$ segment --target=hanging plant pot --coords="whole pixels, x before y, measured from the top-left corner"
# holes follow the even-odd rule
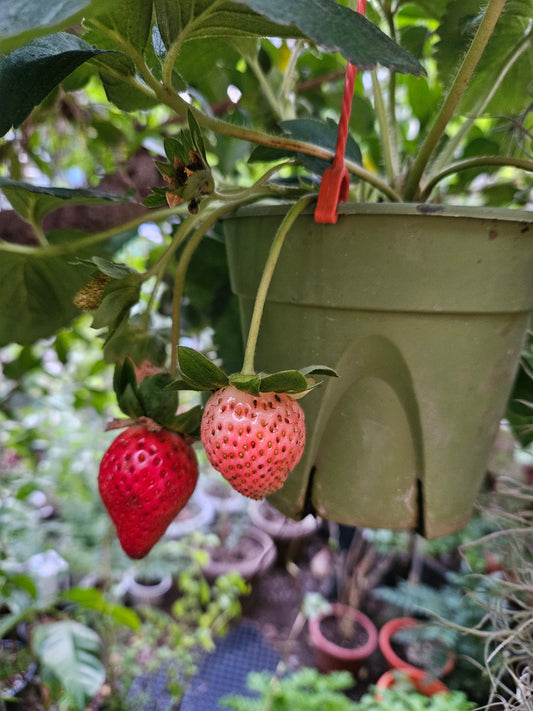
[[[316,665],[320,672],[325,673],[336,670],[346,670],[354,674],[358,671],[363,661],[376,650],[378,642],[378,634],[375,626],[371,620],[363,613],[356,609],[339,603],[334,603],[328,612],[312,617],[309,621],[310,642],[315,651]]]
[[[414,679],[421,680],[425,678],[444,677],[453,671],[455,664],[455,656],[452,651],[448,649],[444,643],[438,639],[426,640],[420,643],[423,647],[418,654],[419,666],[415,666],[410,657],[409,644],[403,645],[404,654],[400,653],[398,642],[393,641],[394,636],[398,631],[420,625],[420,620],[410,617],[393,618],[382,626],[379,632],[379,648],[391,668],[407,673]],[[445,661],[437,668],[432,662],[436,655]],[[431,669],[427,669],[427,665],[432,665]]]
[[[300,216],[287,237],[269,289],[256,354],[256,369],[271,372],[318,362],[336,369],[340,377],[328,380],[301,401],[307,424],[307,445],[301,461],[271,502],[289,517],[301,517],[310,512],[341,523],[374,528],[417,530],[432,538],[453,533],[466,525],[485,472],[490,450],[512,386],[533,305],[533,216],[529,212],[403,204],[344,204],[336,225],[315,224],[311,211]],[[257,287],[270,244],[287,206],[248,206],[224,221],[233,291],[238,295],[245,332],[250,319]]]

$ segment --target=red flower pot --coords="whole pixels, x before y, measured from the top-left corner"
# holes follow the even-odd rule
[[[359,610],[338,603],[332,605],[330,611],[309,620],[310,641],[315,650],[316,666],[320,672],[325,673],[335,670],[347,670],[355,674],[364,660],[376,650],[378,641],[377,629],[371,620]],[[360,628],[362,641],[359,645],[351,647],[342,646],[326,636],[325,631],[327,623],[333,619],[346,617],[355,623],[355,628]]]
[[[395,618],[386,623],[381,629],[379,633],[379,648],[392,669],[398,669],[416,677],[420,678],[420,673],[424,676],[429,676],[427,671],[414,666],[397,654],[392,647],[392,638],[395,633],[401,629],[415,626],[420,624],[419,620],[409,617],[404,617],[400,618]],[[451,672],[455,665],[455,655],[450,651],[445,665],[439,676],[445,676]]]

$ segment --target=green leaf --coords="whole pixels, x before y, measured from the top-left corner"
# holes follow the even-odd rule
[[[157,25],[162,40],[167,50],[173,42],[180,34],[182,23],[181,17],[182,11],[181,7],[183,3],[176,2],[173,0],[154,0],[154,5]]]
[[[112,619],[116,622],[124,625],[134,630],[139,630],[141,623],[140,619],[135,611],[122,605],[112,602],[107,599],[102,591],[94,588],[85,588],[75,587],[63,592],[60,597],[63,600],[70,602],[75,602],[86,609],[95,610]]]
[[[493,88],[499,73],[529,31],[533,12],[533,0],[506,0],[505,6],[473,76],[459,106],[459,110],[465,113],[475,110],[476,106]],[[478,26],[486,3],[481,0],[452,0],[447,6],[438,30],[440,40],[437,45],[435,55],[437,62],[439,78],[445,87],[449,84]],[[533,55],[530,36],[529,47],[514,64],[497,90],[485,110],[486,115],[520,113],[524,110],[526,96],[530,93],[531,78],[533,74]]]
[[[32,646],[38,655],[45,674],[50,674],[58,680],[65,689],[72,693],[90,698],[99,691],[105,679],[105,670],[97,656],[101,647],[101,641],[96,632],[74,620],[64,620],[53,623],[38,625],[34,628],[32,639]]]
[[[41,338],[47,337],[79,315],[79,311],[74,305],[73,300],[74,294],[89,280],[90,272],[82,268],[74,269],[68,257],[29,256],[3,252],[0,259],[0,301],[3,305],[0,311],[0,347],[11,343],[30,344]]]
[[[150,33],[152,14],[152,0],[114,0],[106,6],[110,8],[100,17],[100,21],[122,37],[134,48],[142,53],[146,46]]]
[[[122,279],[134,274],[139,274],[134,269],[123,263],[118,263],[106,258],[98,256],[94,256],[91,260],[98,268],[100,271],[113,279]]]
[[[102,0],[57,0],[50,2],[44,2],[40,0],[0,0],[0,52],[7,52],[27,42],[35,37],[72,26],[83,18],[94,15]]]
[[[281,2],[272,2],[272,0],[238,0],[242,4],[282,26],[295,26],[318,45],[330,52],[339,52],[349,61],[362,69],[376,68],[377,63],[401,73],[423,74],[424,70],[420,63],[409,53],[398,45],[361,14],[340,5],[334,0],[285,0]]]
[[[13,127],[18,127],[29,115],[35,106],[42,102],[50,92],[64,80],[69,74],[86,61],[102,53],[102,50],[91,46],[81,39],[73,35],[65,33],[57,33],[38,38],[0,58],[0,95],[2,99],[0,106],[0,137]]]
[[[282,371],[262,377],[260,383],[260,392],[297,393],[302,392],[308,389],[308,383],[307,379],[300,371],[293,370]]]
[[[200,390],[215,390],[228,384],[228,378],[224,372],[207,358],[197,351],[191,348],[182,346],[178,348],[178,360],[181,373],[185,380],[189,382]]]
[[[102,328],[107,326],[113,331],[119,326],[122,320],[129,311],[132,306],[138,302],[140,294],[140,290],[142,279],[140,274],[135,273],[120,279],[114,279],[107,284],[102,300],[93,317],[92,327],[96,329]]]
[[[40,223],[44,216],[53,210],[68,205],[100,205],[112,202],[128,202],[132,200],[124,196],[106,193],[94,190],[36,186],[4,177],[0,177],[0,188],[16,212],[24,219],[32,224]]]
[[[153,376],[145,377],[138,386],[137,395],[146,416],[163,425],[175,416],[178,406],[178,395],[176,391],[164,389],[170,383],[171,375],[160,373]]]
[[[335,150],[339,125],[329,118],[326,122],[310,118],[308,119],[297,119],[284,121],[280,124],[285,133],[292,138],[310,143],[328,149],[333,153]],[[273,161],[290,156],[291,152],[261,146],[257,146],[252,152],[248,162],[263,161]],[[328,161],[303,154],[297,153],[298,158],[306,168],[316,175],[321,175],[330,164]],[[360,147],[349,133],[347,140],[345,154],[347,158],[361,165],[363,160]]]
[[[238,2],[221,2],[216,4],[211,0],[182,0],[178,3],[167,0],[156,0],[156,16],[161,35],[167,48],[181,35],[186,33],[187,39],[211,37],[266,37],[270,36],[301,37],[301,33],[293,24],[289,27],[281,26],[267,18],[250,10],[249,8]]]
[[[97,68],[106,93],[107,98],[119,108],[124,111],[148,109],[156,105],[158,101],[150,90],[141,88],[143,86],[142,80],[138,79],[135,65],[131,59],[122,51],[122,47],[102,32],[97,30],[91,30],[84,35],[85,40],[107,51],[94,58],[92,62]]]
[[[126,321],[106,343],[104,349],[104,359],[106,363],[116,363],[128,357],[139,367],[143,361],[147,360],[155,366],[163,366],[166,359],[166,342],[159,332],[135,327]]]

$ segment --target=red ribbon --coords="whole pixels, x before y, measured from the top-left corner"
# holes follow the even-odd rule
[[[347,202],[349,189],[349,174],[345,164],[345,151],[348,134],[352,100],[357,69],[355,65],[348,63],[347,65],[344,86],[344,90],[339,123],[335,153],[332,165],[325,170],[322,176],[317,203],[314,216],[315,222],[322,223],[336,223],[338,217],[337,212],[338,202]],[[357,0],[357,12],[365,14],[367,0]]]

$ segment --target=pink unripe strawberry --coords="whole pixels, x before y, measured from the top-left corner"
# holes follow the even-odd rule
[[[207,401],[202,418],[201,437],[209,461],[238,492],[252,499],[260,499],[280,489],[290,472],[298,463],[303,453],[305,442],[305,420],[303,411],[299,404],[286,393],[263,393],[255,395],[240,391],[231,384],[216,391]]]
[[[143,426],[135,425],[123,431],[112,443],[102,458],[98,480],[100,493],[104,504],[115,525],[122,548],[132,558],[143,558],[163,535],[171,522],[188,501],[194,490],[198,479],[198,467],[193,449],[180,434],[168,430],[150,431]]]

